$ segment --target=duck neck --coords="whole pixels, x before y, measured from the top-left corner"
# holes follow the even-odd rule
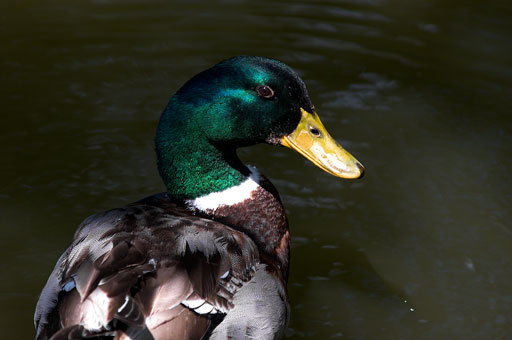
[[[185,115],[181,115],[175,112],[171,113],[169,106],[163,113],[158,126],[155,142],[158,161],[158,168],[171,199],[178,201],[193,199],[230,188],[239,185],[246,180],[250,173],[246,166],[237,157],[235,148],[211,143],[204,135],[194,120],[195,117],[189,118]]]
[[[235,152],[221,151],[211,145],[207,145],[196,142],[191,145],[190,144],[178,146],[179,152],[175,147],[175,152],[160,155],[158,160],[160,173],[166,186],[169,195],[171,199],[179,201],[190,200],[206,196],[213,193],[220,192],[239,185],[246,181],[250,173],[246,166],[238,159]]]

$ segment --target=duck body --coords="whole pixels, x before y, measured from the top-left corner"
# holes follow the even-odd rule
[[[40,338],[45,339],[45,332],[52,334],[63,326],[52,338],[61,339],[88,337],[114,336],[116,327],[122,322],[129,330],[125,336],[146,339],[201,339],[206,336],[212,339],[244,338],[248,330],[259,339],[278,338],[284,329],[289,315],[284,272],[277,266],[276,256],[261,252],[251,237],[227,225],[229,219],[224,206],[217,221],[206,213],[199,213],[170,200],[167,193],[161,193],[121,208],[90,216],[79,226],[72,244],[58,262],[52,275],[56,280],[49,281],[43,292],[51,292],[48,301],[55,301],[55,291],[58,298],[57,305],[42,305],[51,312],[39,311],[47,317],[38,321],[47,322],[45,328],[41,328]],[[251,217],[246,222],[259,224],[264,216],[256,216],[260,221],[251,221],[254,210],[270,206],[267,196],[265,200],[253,200],[232,210],[241,211],[237,218]],[[289,245],[285,236],[283,251],[288,253]],[[282,262],[287,263],[287,254],[278,254]],[[277,222],[286,228],[286,219]],[[277,205],[270,210],[281,210]],[[264,201],[264,207],[258,204]]]
[[[236,155],[236,148],[257,143],[280,144],[295,149],[328,172],[336,172],[341,177],[360,177],[363,167],[339,147],[332,156],[330,141],[322,142],[322,138],[330,138],[317,118],[302,80],[287,66],[275,60],[257,57],[235,57],[197,75],[184,85],[171,99],[160,120],[156,140],[159,171],[167,188],[167,192],[154,195],[124,207],[93,215],[84,220],[76,232],[71,244],[58,261],[41,294],[35,312],[36,339],[223,339],[277,339],[282,337],[289,319],[289,309],[286,285],[289,270],[290,238],[285,211],[276,189],[256,168],[244,166]],[[325,151],[314,147],[320,141]],[[303,129],[310,135],[300,134]]]

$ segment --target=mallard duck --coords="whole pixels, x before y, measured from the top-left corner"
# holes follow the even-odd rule
[[[289,319],[289,309],[286,285],[288,276],[290,241],[287,218],[277,190],[256,168],[244,165],[237,156],[236,148],[262,143],[285,146],[297,151],[325,171],[338,177],[359,179],[364,171],[363,166],[330,136],[319,119],[302,80],[290,67],[276,60],[261,57],[241,56],[226,60],[196,75],[182,86],[170,100],[159,121],[155,140],[159,171],[167,190],[123,207],[90,216],[80,224],[71,244],[59,259],[40,296],[35,313],[36,339],[55,339],[109,338],[118,339],[276,339],[282,336]]]

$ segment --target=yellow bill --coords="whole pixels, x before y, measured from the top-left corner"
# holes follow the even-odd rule
[[[310,113],[301,108],[302,117],[296,129],[290,134],[282,137],[281,144],[298,152],[323,170],[335,176],[343,178],[359,178],[363,176],[364,172],[364,166],[358,161],[331,137],[321,122],[316,112]]]

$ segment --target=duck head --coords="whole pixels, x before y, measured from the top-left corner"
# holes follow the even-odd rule
[[[182,199],[194,198],[212,192],[224,190],[243,181],[249,173],[247,169],[236,156],[236,148],[261,143],[285,146],[295,150],[328,173],[343,178],[360,178],[365,168],[333,139],[322,124],[309,97],[305,84],[291,68],[279,61],[261,57],[241,56],[226,60],[195,76],[182,86],[170,100],[160,119],[156,139],[156,147],[160,172],[171,196]]]

